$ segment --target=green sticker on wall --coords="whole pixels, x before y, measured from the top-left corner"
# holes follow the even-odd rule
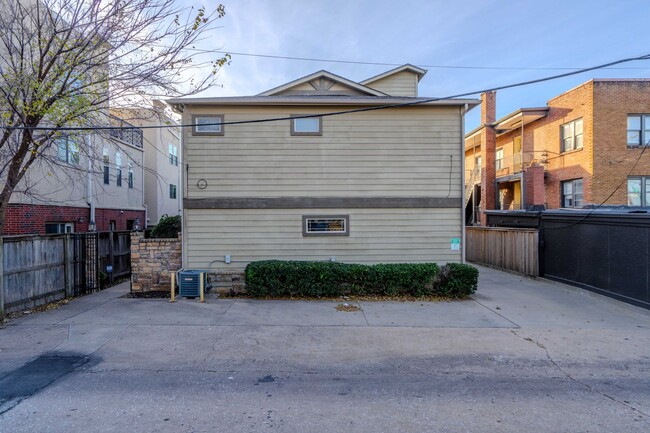
[[[460,249],[460,238],[451,238],[450,245],[451,250],[454,251],[459,251]]]

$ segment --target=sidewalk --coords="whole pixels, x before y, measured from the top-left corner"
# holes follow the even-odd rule
[[[41,376],[31,387],[24,385],[0,404],[0,431],[218,431],[239,432],[272,429],[280,431],[647,431],[650,411],[650,312],[572,287],[529,279],[481,267],[478,292],[469,301],[443,302],[355,302],[362,310],[354,312],[336,311],[339,302],[307,301],[258,301],[209,298],[203,305],[195,300],[130,299],[119,297],[128,292],[128,283],[75,300],[57,310],[35,314],[13,321],[0,331],[0,389],[20,382],[43,366],[61,360],[61,367]]]

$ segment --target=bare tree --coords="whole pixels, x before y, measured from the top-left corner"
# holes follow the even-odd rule
[[[111,125],[108,115],[109,100],[111,106],[131,106],[168,96],[185,96],[205,90],[214,83],[218,70],[231,59],[228,55],[210,60],[207,64],[197,65],[190,53],[224,15],[224,7],[219,5],[211,12],[204,9],[178,9],[172,0],[0,0],[0,234],[3,228],[10,199],[20,184],[22,193],[29,193],[29,183],[26,178],[29,171],[60,163],[52,143],[66,135],[82,135],[112,132],[100,128]],[[91,145],[78,149],[92,160],[101,161],[101,155],[94,154]]]

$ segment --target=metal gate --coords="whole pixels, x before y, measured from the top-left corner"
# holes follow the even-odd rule
[[[86,294],[99,289],[98,274],[98,233],[76,233],[72,234],[73,244],[73,258],[74,280],[73,282],[74,296],[78,296]]]

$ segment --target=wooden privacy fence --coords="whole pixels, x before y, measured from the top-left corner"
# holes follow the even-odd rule
[[[87,293],[100,287],[100,283],[113,281],[113,279],[130,275],[131,270],[130,251],[130,232],[104,232],[100,233],[77,233],[73,234],[16,236],[0,238],[0,320],[9,312],[29,308],[68,297]]]
[[[509,270],[530,276],[539,276],[539,264],[538,233],[537,229],[496,228],[490,227],[466,227],[466,257],[468,261]]]

